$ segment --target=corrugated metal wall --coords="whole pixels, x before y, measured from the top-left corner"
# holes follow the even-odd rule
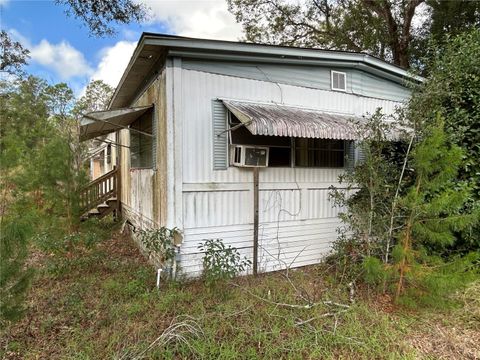
[[[331,68],[318,66],[254,63],[242,63],[215,61],[195,60],[190,59],[183,61],[183,67],[187,69],[243,78],[276,82],[292,85],[318,89],[331,90],[330,77],[330,71],[335,70],[347,73],[347,84],[346,91],[349,93],[390,100],[399,101],[409,98],[410,90],[398,83],[371,75],[357,69],[353,69]]]
[[[363,97],[351,94],[287,85],[184,69],[181,78],[182,109],[180,114],[183,127],[182,167],[183,179],[183,219],[184,241],[181,248],[181,269],[187,275],[192,276],[200,273],[202,256],[198,251],[199,242],[212,238],[222,238],[225,243],[236,247],[244,254],[251,258],[253,237],[253,213],[252,170],[230,167],[226,170],[214,170],[212,159],[213,136],[212,99],[227,98],[265,102],[275,102],[360,116],[375,111],[379,106],[387,113],[391,113],[400,102]],[[336,183],[341,169],[271,168],[260,169],[260,210],[259,251],[260,269],[267,271],[316,263],[329,251],[331,243],[336,237],[336,229],[340,224],[337,216],[339,209],[333,208],[328,199],[329,186]]]

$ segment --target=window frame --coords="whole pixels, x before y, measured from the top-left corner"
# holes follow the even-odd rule
[[[133,122],[128,126],[130,142],[129,154],[130,162],[130,169],[133,170],[151,169],[155,169],[155,165],[154,161],[155,161],[154,155],[156,138],[154,134],[154,125],[155,117],[154,119],[155,113],[152,111],[148,111],[143,115]],[[151,138],[151,143],[150,147],[151,155],[151,162],[150,166],[133,166],[132,156],[134,153],[132,150],[132,135],[134,132],[136,137],[137,136],[140,141],[139,144],[139,149],[141,148],[141,144],[142,136],[146,138]],[[135,130],[143,131],[147,133],[149,132],[142,129],[137,129],[131,126],[138,120],[141,120],[143,116],[148,115],[146,114],[150,114],[151,126],[151,130],[152,132],[150,137]]]
[[[292,157],[292,161],[293,167],[302,168],[326,169],[346,169],[345,152],[345,140],[337,140],[343,142],[343,145],[342,149],[336,149],[316,147],[312,147],[307,145],[306,150],[308,156],[309,151],[327,151],[329,158],[331,152],[340,152],[343,154],[342,159],[342,166],[313,166],[315,165],[309,166],[297,165],[296,158],[296,154],[297,148],[300,149],[300,148],[296,143],[297,138],[292,138],[292,152],[291,150]],[[318,139],[321,140],[334,140],[332,139]],[[304,138],[308,140],[315,138]],[[331,162],[330,158],[328,162]]]
[[[336,91],[342,92],[346,92],[347,90],[347,73],[334,70],[331,70],[331,90]],[[334,78],[334,74],[337,75],[343,75],[344,77],[344,88],[335,88],[333,78]]]
[[[343,142],[343,145],[341,149],[333,149],[307,146],[307,152],[311,150],[318,151],[327,151],[330,157],[330,152],[342,152],[342,166],[302,166],[296,164],[296,151],[298,147],[296,141],[301,138],[290,137],[290,146],[284,145],[246,144],[233,142],[232,135],[232,131],[228,131],[227,147],[228,167],[232,167],[231,156],[232,146],[238,145],[255,146],[262,146],[270,148],[286,148],[290,149],[290,161],[288,166],[267,166],[273,168],[296,168],[328,169],[345,169],[347,165],[346,159],[345,140],[337,140]],[[232,121],[232,115],[235,116],[227,109],[226,124],[227,122],[227,128],[240,124],[237,122]],[[333,139],[317,139],[320,140],[335,140]],[[328,162],[331,162],[330,158]]]

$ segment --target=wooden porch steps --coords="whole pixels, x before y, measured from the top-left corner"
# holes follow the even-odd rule
[[[90,210],[82,216],[82,220],[86,220],[86,219],[95,217],[98,218],[102,218],[108,215],[113,212],[117,209],[117,199],[115,198],[110,198],[105,202],[96,206],[96,208]]]
[[[118,168],[114,168],[113,170],[94,180],[84,187],[80,193],[81,220],[83,221],[93,217],[102,218],[114,212],[115,216],[119,216],[120,206],[119,196],[120,192],[120,180]]]

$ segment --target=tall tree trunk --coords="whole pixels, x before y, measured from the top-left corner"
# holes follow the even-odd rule
[[[363,0],[363,3],[386,22],[389,38],[388,42],[392,53],[392,59],[394,64],[403,68],[409,68],[410,64],[409,53],[411,38],[411,26],[413,17],[418,6],[426,0],[413,0],[405,1],[402,5],[403,23],[398,23],[392,12],[392,3],[388,0],[379,1],[377,0]]]
[[[420,191],[422,180],[420,175],[417,180],[415,191],[415,199],[410,210],[410,214],[406,226],[403,238],[402,239],[401,246],[403,247],[403,251],[402,258],[399,265],[399,279],[397,284],[397,288],[395,298],[396,301],[401,294],[404,287],[405,272],[407,272],[409,265],[407,257],[412,248],[412,229],[415,218],[416,206],[417,208],[418,195]]]

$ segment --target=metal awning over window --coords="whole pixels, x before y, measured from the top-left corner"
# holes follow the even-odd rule
[[[127,108],[112,110],[93,112],[84,115],[81,121],[80,132],[80,140],[83,141],[107,134],[127,127],[131,124],[146,112],[154,106],[150,104],[150,106]]]
[[[363,118],[339,114],[328,113],[317,110],[305,109],[296,107],[273,104],[264,104],[231,100],[222,100],[224,104],[240,121],[253,135],[263,135],[295,137],[346,140],[354,140],[358,139],[358,129],[356,129],[356,122],[363,121]]]

